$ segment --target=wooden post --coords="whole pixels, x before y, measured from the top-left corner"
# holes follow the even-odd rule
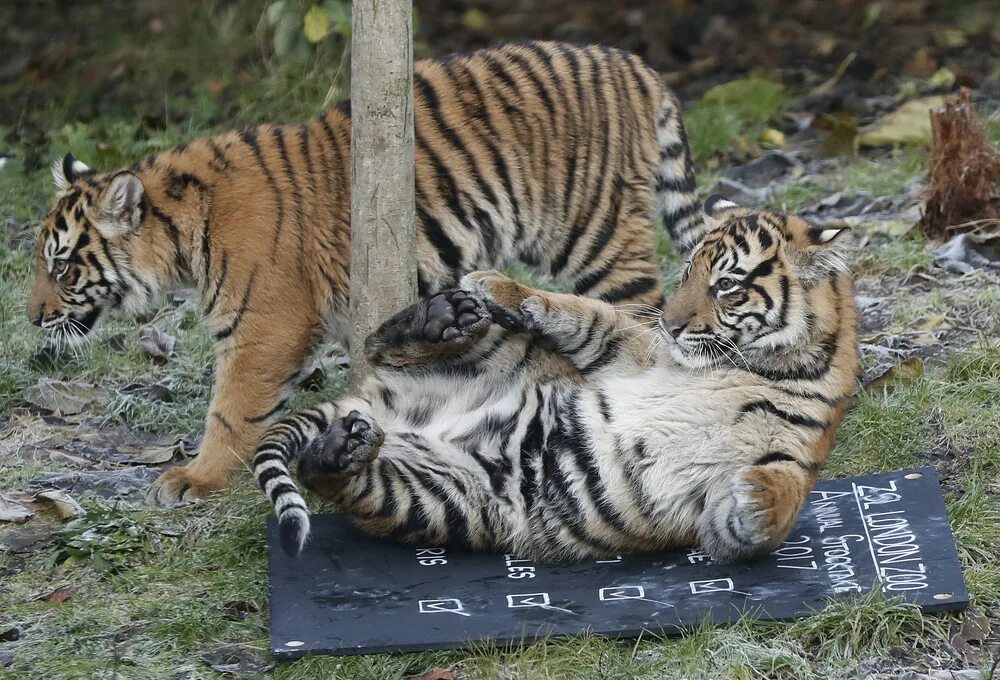
[[[414,221],[414,137],[412,95],[412,6],[410,0],[355,0],[352,4],[351,86],[352,136],[351,140],[352,224],[350,287],[352,386],[357,386],[368,371],[363,354],[363,341],[385,319],[415,301],[417,292],[416,244]]]

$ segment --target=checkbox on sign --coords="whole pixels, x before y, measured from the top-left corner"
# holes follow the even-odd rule
[[[466,616],[470,615],[465,611],[460,600],[451,598],[447,599],[418,600],[419,612],[423,614],[442,613],[452,613]]]
[[[688,583],[692,594],[699,594],[721,592],[734,592],[734,586],[733,581],[729,578],[716,579],[699,581],[692,581]]]
[[[506,597],[509,608],[540,607],[546,607],[550,605],[550,599],[548,593],[533,593],[531,594],[508,594]]]
[[[645,599],[645,594],[642,586],[619,586],[617,587],[608,587],[599,589],[599,597],[600,601],[617,601],[624,600]]]

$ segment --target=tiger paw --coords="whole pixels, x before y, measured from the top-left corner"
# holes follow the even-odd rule
[[[456,345],[465,345],[478,339],[486,333],[491,323],[491,316],[483,301],[462,290],[453,290],[436,294],[426,301],[426,319],[422,329],[424,340],[435,343],[448,343]]]
[[[196,465],[197,461],[188,466],[170,468],[160,475],[153,483],[147,493],[147,499],[153,504],[161,507],[170,508],[186,504],[206,498],[214,492],[224,489],[227,485],[227,480],[223,478],[206,477],[199,474]]]
[[[537,330],[546,311],[545,301],[529,288],[522,285],[497,270],[471,272],[460,281],[460,288],[469,292],[484,301],[495,322],[509,329],[516,330]]]
[[[371,418],[354,409],[346,416],[332,423],[325,433],[303,452],[298,474],[306,487],[322,486],[324,478],[352,476],[359,474],[371,461],[375,459],[384,440],[384,433]]]
[[[775,485],[785,480],[773,480],[766,477],[767,472],[754,467],[745,469],[734,475],[727,491],[708,507],[698,534],[702,545],[714,559],[720,562],[731,562],[759,556],[780,546],[787,535],[798,513],[801,499],[784,487],[793,486],[786,483]]]

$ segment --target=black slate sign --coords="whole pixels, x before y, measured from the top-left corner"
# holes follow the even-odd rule
[[[787,542],[772,554],[753,563],[718,565],[696,548],[565,564],[539,564],[510,555],[478,554],[442,548],[404,546],[363,536],[341,515],[320,515],[313,517],[313,536],[299,559],[287,558],[280,549],[274,518],[268,526],[271,597],[271,642],[274,655],[288,659],[309,654],[356,654],[453,648],[485,639],[502,644],[584,632],[627,637],[643,633],[674,634],[704,621],[731,622],[744,614],[768,621],[801,617],[825,606],[831,597],[852,596],[877,589],[919,604],[925,611],[964,609],[969,601],[935,470],[928,467],[817,484]]]

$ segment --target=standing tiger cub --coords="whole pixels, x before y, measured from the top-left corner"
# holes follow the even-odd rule
[[[58,192],[55,208],[42,225],[37,242],[37,270],[26,313],[52,343],[69,343],[89,332],[104,312],[119,305],[135,313],[150,306],[157,293],[179,284],[193,284],[216,345],[215,383],[200,454],[188,467],[170,469],[153,484],[153,498],[164,505],[189,500],[226,486],[229,475],[253,452],[265,423],[282,408],[282,399],[319,337],[346,339],[350,232],[350,107],[337,105],[302,125],[263,125],[194,141],[114,172],[97,172],[69,156],[53,168]],[[613,302],[658,303],[662,298],[650,218],[655,209],[681,249],[688,249],[704,232],[689,150],[677,103],[655,72],[631,55],[616,49],[530,42],[415,63],[414,84],[417,251],[420,290],[425,293],[453,285],[464,272],[523,263],[535,266],[581,294]]]
[[[267,430],[254,461],[255,477],[276,508],[284,550],[297,555],[309,533],[309,513],[287,469],[296,458],[301,483],[336,502],[365,531],[423,545],[453,543],[535,559],[581,558],[699,543],[716,560],[742,559],[775,548],[786,538],[830,449],[858,375],[856,315],[851,281],[835,241],[842,230],[812,228],[797,217],[746,210],[714,197],[704,208],[717,225],[694,249],[683,282],[661,313],[630,315],[603,301],[530,289],[496,272],[474,272],[463,278],[459,289],[442,292],[399,313],[368,339],[365,349],[376,370],[357,394],[287,417]]]

